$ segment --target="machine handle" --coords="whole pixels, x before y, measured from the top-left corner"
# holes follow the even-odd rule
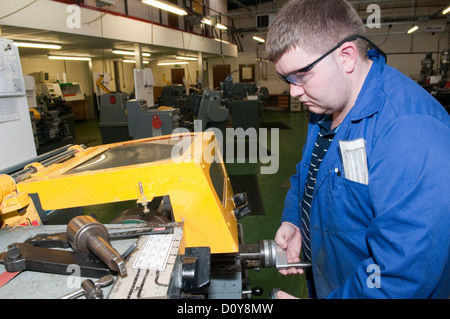
[[[234,212],[236,219],[240,219],[251,213],[251,210],[247,199],[247,195],[244,191],[243,193],[239,193],[234,195],[232,199],[236,207],[234,210]]]

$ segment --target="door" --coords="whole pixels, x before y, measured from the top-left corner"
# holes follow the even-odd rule
[[[172,84],[180,84],[184,85],[183,80],[185,76],[185,72],[184,68],[174,68],[176,69],[171,69],[171,74]]]
[[[228,63],[228,65],[214,65],[213,68],[213,89],[216,90],[220,90],[220,83],[224,81],[226,78],[231,72],[231,67]]]

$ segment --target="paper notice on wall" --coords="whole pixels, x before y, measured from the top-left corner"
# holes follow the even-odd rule
[[[357,139],[349,141],[339,141],[341,156],[343,164],[344,176],[349,180],[363,184],[368,185],[368,174],[367,157],[365,143],[365,139],[359,138],[361,139]]]
[[[24,95],[26,94],[24,82],[19,58],[18,50],[11,40],[0,39],[0,96],[13,96]]]
[[[19,120],[20,116],[18,102],[16,97],[2,98],[0,96],[0,123],[5,122]]]

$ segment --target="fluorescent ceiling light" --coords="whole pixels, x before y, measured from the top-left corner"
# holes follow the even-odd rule
[[[450,12],[450,6],[447,7],[447,8],[442,11],[443,16],[444,15]]]
[[[203,18],[201,22],[202,23],[207,24],[211,26],[212,26],[212,22],[211,19],[205,18]],[[215,27],[223,30],[227,30],[227,27],[226,26],[219,23],[218,22],[215,26]]]
[[[175,5],[159,0],[142,0],[142,2],[146,4],[163,10],[179,15],[184,16],[182,15],[187,15],[187,12],[179,7]]]
[[[114,49],[111,51],[115,54],[126,55],[130,55],[134,56],[135,54],[135,52],[134,51],[120,50],[118,49]],[[148,57],[152,55],[151,54],[147,52],[142,52],[142,56]]]
[[[204,18],[203,18],[201,22],[202,23],[210,25],[212,25],[212,23],[210,19]]]
[[[265,40],[257,36],[253,36],[253,39],[259,42],[264,43],[265,43]]]
[[[418,30],[419,27],[417,26],[415,26],[413,27],[407,31],[408,34],[412,33]]]
[[[198,59],[197,57],[183,56],[176,56],[176,59],[182,60],[186,60],[197,61]]]
[[[218,42],[230,44],[233,44],[229,42],[218,38],[214,38],[212,39]]]
[[[136,63],[136,62],[135,60],[131,60],[126,59],[122,60],[122,62],[127,63]],[[151,61],[146,60],[145,61],[144,59],[143,64],[147,64]]]
[[[60,60],[66,60],[83,61],[91,61],[91,58],[89,57],[85,57],[67,56],[48,56],[49,59]]]
[[[219,29],[226,30],[227,30],[227,27],[226,26],[219,23],[216,24],[218,25],[214,26]]]
[[[158,66],[169,65],[187,64],[190,62],[187,61],[175,61],[171,62],[161,62],[157,63]]]
[[[19,42],[14,41],[14,45],[15,45],[18,47],[36,48],[49,49],[60,49],[62,48],[61,45],[50,44],[38,43]]]

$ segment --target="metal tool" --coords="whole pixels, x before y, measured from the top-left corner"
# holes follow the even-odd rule
[[[51,249],[40,247],[36,247],[27,243],[14,243],[7,246],[7,251],[0,253],[0,263],[4,263],[5,269],[9,272],[13,272],[27,270],[52,273],[67,275],[69,274],[68,269],[69,265],[78,265],[81,277],[91,277],[98,278],[110,274],[110,271],[97,257],[90,253],[69,251],[58,249]]]
[[[112,275],[107,275],[102,277],[94,283],[91,279],[87,279],[82,282],[81,287],[59,298],[60,299],[74,299],[79,297],[85,294],[87,299],[103,299],[103,293],[100,288],[111,285],[115,280]]]
[[[294,263],[288,263],[287,260],[286,251],[276,244],[275,251],[276,255],[275,260],[276,260],[275,265],[276,269],[284,269],[293,267],[294,268],[300,268],[304,269],[309,268],[311,267],[311,263],[304,262]],[[275,244],[274,240],[272,244]]]
[[[110,269],[119,273],[120,275],[125,276],[127,272],[124,261],[120,254],[110,245],[108,231],[104,225],[98,222],[95,218],[85,215],[74,217],[68,224],[67,229],[67,238],[70,244],[74,249],[75,251],[84,252],[90,252],[96,256],[106,264]]]
[[[257,268],[261,267],[270,268],[274,267],[277,269],[283,269],[292,267],[305,269],[311,267],[311,264],[303,262],[297,263],[287,263],[286,251],[279,246],[272,240],[262,240],[257,244],[246,244],[240,245],[240,258],[242,267],[247,268]]]

